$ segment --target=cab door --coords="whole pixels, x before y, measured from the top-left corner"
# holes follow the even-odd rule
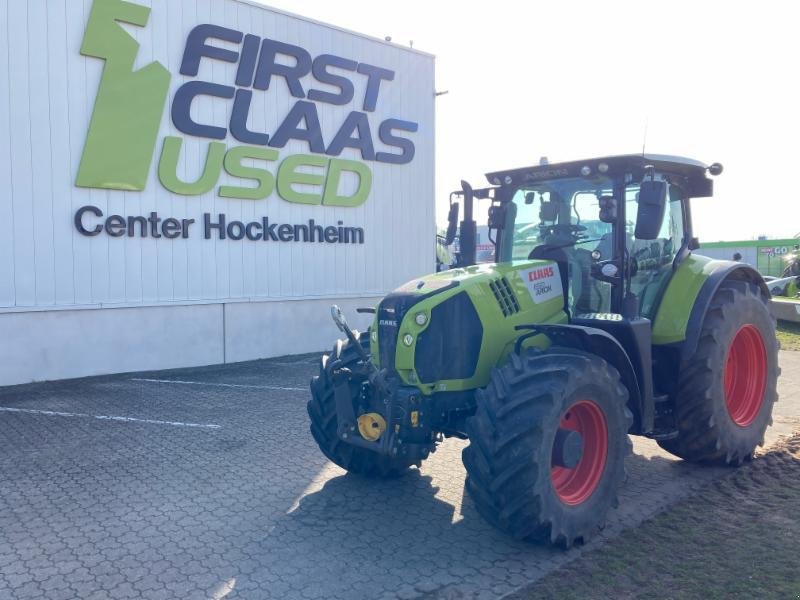
[[[632,272],[630,290],[637,298],[639,315],[652,320],[655,316],[661,298],[672,274],[674,260],[684,243],[684,216],[683,203],[685,199],[680,187],[668,183],[667,203],[660,229],[656,238],[651,240],[640,240],[635,237],[636,221],[638,214],[638,185],[626,187],[626,244]]]

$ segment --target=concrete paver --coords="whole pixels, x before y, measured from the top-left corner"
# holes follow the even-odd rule
[[[308,378],[316,371],[314,359],[299,357],[170,372],[129,375],[0,388],[0,406],[27,412],[0,412],[0,598],[255,598],[495,598],[535,579],[580,554],[581,548],[566,552],[513,541],[490,527],[477,514],[465,492],[460,453],[466,442],[448,440],[417,470],[398,480],[378,482],[351,477],[324,459],[310,436],[305,408]],[[603,533],[590,546],[637,524],[726,470],[689,465],[665,453],[652,441],[634,438],[634,455],[627,460],[629,479]],[[800,426],[800,353],[781,352],[780,400],[766,443]],[[152,379],[194,383],[158,383]]]

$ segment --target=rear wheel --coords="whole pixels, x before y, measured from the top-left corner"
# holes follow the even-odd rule
[[[777,345],[774,320],[757,287],[744,282],[730,281],[722,284],[713,299],[703,322],[697,348],[680,373],[675,409],[678,437],[658,443],[668,451],[687,460],[720,464],[738,464],[750,458],[757,445],[763,445],[764,432],[770,423],[772,407],[777,397],[776,384],[779,371],[777,363]]]
[[[343,441],[337,436],[337,417],[333,383],[327,366],[340,359],[343,367],[353,366],[359,359],[359,354],[347,341],[339,340],[330,355],[325,355],[321,358],[319,375],[312,378],[311,383],[312,398],[308,401],[307,408],[311,423],[311,433],[325,456],[336,464],[349,472],[369,477],[395,477],[401,475],[412,463],[402,459],[392,458],[367,449],[354,446]],[[369,351],[369,336],[367,332],[360,334],[355,332],[362,346]],[[360,392],[360,384],[351,382],[351,396],[355,399]]]
[[[544,353],[530,350],[523,357],[512,355],[508,365],[494,371],[489,385],[478,393],[476,415],[466,422],[470,445],[462,451],[467,474],[467,488],[479,512],[494,525],[519,539],[546,541],[567,547],[587,539],[603,522],[609,508],[617,504],[616,492],[624,479],[624,458],[631,448],[627,433],[633,419],[626,406],[628,395],[616,370],[600,357],[569,349],[553,347]]]

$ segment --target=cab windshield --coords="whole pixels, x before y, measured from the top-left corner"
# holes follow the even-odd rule
[[[591,250],[598,250],[609,258],[612,250],[612,225],[599,220],[600,198],[613,196],[613,179],[603,176],[591,178],[565,178],[527,185],[518,189],[513,197],[517,212],[514,226],[512,248],[512,260],[527,260],[533,249],[541,245],[571,246]]]
[[[535,248],[544,246],[560,248],[568,265],[569,296],[568,305],[577,314],[592,312],[611,312],[612,284],[601,276],[604,265],[615,260],[618,269],[620,257],[614,257],[614,234],[611,223],[600,221],[600,207],[616,196],[624,201],[617,201],[618,212],[625,215],[625,221],[618,224],[625,229],[619,233],[624,236],[626,253],[632,263],[629,291],[635,295],[639,303],[639,315],[652,318],[663,285],[668,279],[677,250],[684,244],[683,192],[677,185],[669,184],[668,203],[660,230],[653,239],[636,239],[635,234],[640,184],[636,182],[623,183],[606,176],[599,175],[594,177],[568,178],[532,183],[519,188],[512,197],[516,210],[511,247],[511,260],[528,260]]]

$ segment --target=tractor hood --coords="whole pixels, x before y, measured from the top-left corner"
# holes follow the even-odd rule
[[[529,260],[511,263],[487,264],[451,270],[415,279],[401,286],[385,297],[377,308],[371,334],[372,356],[377,366],[397,372],[405,383],[418,386],[425,393],[469,389],[486,384],[492,366],[511,350],[518,335],[517,325],[566,322],[567,316],[564,310],[564,290],[567,284],[555,261]]]

